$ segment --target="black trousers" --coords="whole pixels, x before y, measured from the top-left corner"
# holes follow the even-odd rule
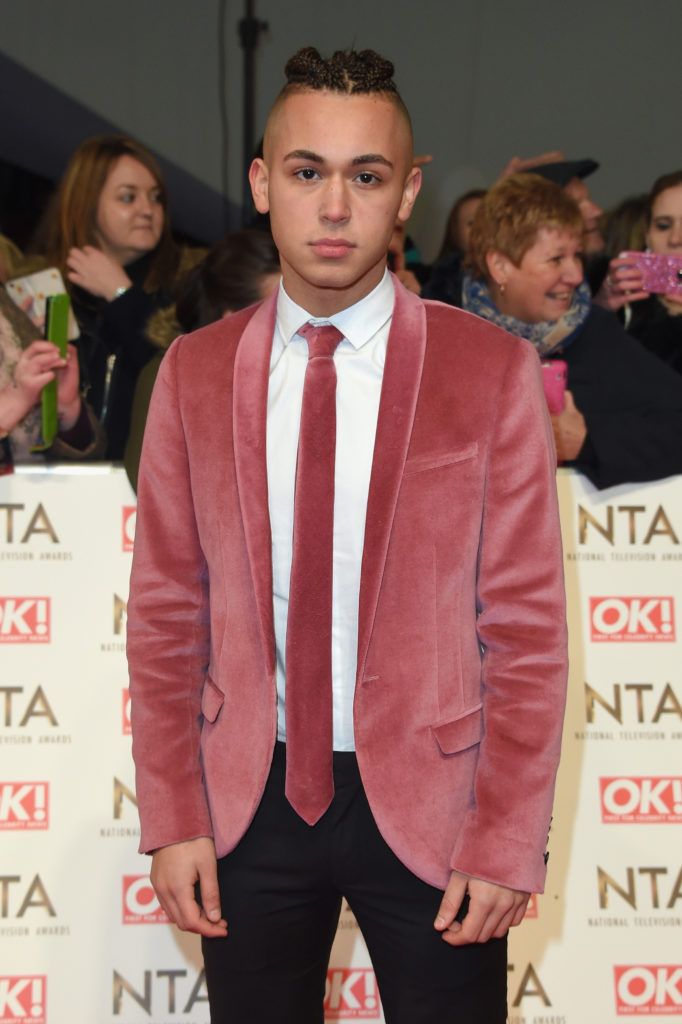
[[[234,851],[218,862],[222,912],[228,923],[228,937],[202,940],[212,1024],[322,1024],[327,966],[344,895],[357,919],[372,960],[387,1024],[503,1024],[506,1020],[506,938],[479,945],[450,947],[432,927],[443,892],[419,880],[399,861],[379,834],[365,796],[354,754],[334,753],[335,795],[331,807],[313,828],[297,816],[284,796],[285,746],[278,742],[264,796],[251,826]]]

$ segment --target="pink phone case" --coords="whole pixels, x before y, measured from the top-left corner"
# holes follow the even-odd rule
[[[564,410],[564,394],[566,389],[567,375],[567,364],[563,359],[543,361],[541,365],[544,390],[549,412],[553,415],[558,415]]]
[[[643,289],[649,292],[659,294],[673,294],[682,295],[682,256],[635,251],[627,251],[620,254],[622,258],[627,258],[629,263],[638,268],[642,272]]]

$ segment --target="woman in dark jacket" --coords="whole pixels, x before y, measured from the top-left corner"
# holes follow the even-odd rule
[[[563,410],[552,418],[559,459],[581,470],[599,489],[625,482],[647,481],[682,473],[682,380],[624,331],[613,314],[592,306],[590,293],[583,280],[582,251],[582,220],[577,205],[556,185],[537,176],[523,173],[506,179],[488,192],[475,215],[461,288],[461,306],[532,342],[542,360],[561,359],[566,361],[568,377]]]
[[[82,336],[78,344],[83,377],[89,401],[108,435],[107,459],[123,458],[135,385],[139,372],[156,351],[145,337],[146,322],[156,310],[171,303],[174,283],[180,270],[181,252],[172,239],[167,212],[167,195],[159,167],[153,155],[135,140],[119,135],[88,138],[73,154],[58,189],[56,202],[45,229],[45,254],[50,264],[59,267],[67,283]]]

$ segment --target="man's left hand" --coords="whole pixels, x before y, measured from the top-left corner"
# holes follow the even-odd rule
[[[490,939],[503,937],[510,927],[520,924],[524,916],[530,895],[454,871],[445,892],[434,925],[445,941],[454,946],[476,943],[484,943]],[[470,897],[466,915],[461,922],[454,920],[466,894]]]

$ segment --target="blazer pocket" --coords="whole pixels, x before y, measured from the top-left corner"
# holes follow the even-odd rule
[[[483,731],[482,704],[478,705],[464,712],[453,720],[431,726],[431,730],[442,753],[448,755],[462,751],[480,742]]]
[[[440,454],[430,454],[407,459],[405,464],[404,475],[410,475],[416,473],[442,468],[476,458],[478,453],[478,443],[475,441],[456,449]]]
[[[212,723],[216,720],[224,701],[224,694],[213,681],[210,677],[206,677],[202,694],[201,707],[201,711],[205,720]]]

